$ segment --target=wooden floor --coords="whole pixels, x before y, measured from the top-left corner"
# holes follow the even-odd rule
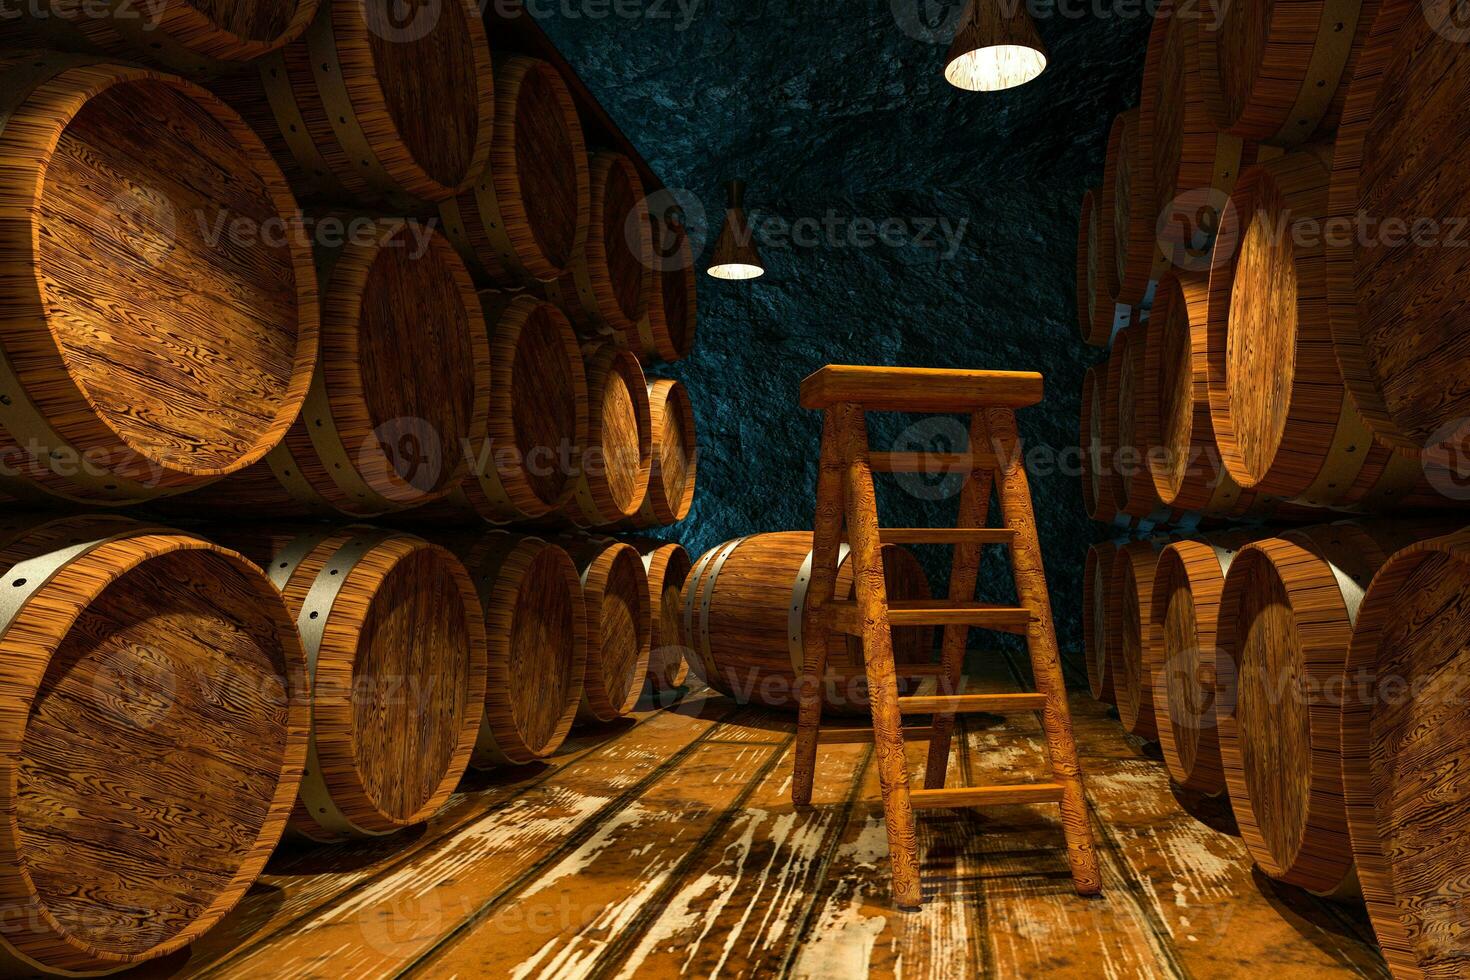
[[[898,913],[888,903],[885,842],[871,746],[824,746],[814,810],[796,814],[788,802],[793,721],[704,693],[574,741],[547,767],[470,778],[446,810],[425,829],[370,846],[282,851],[236,911],[193,949],[135,974],[224,977],[859,977],[1256,977],[1387,976],[1364,915],[1273,884],[1252,870],[1225,803],[1175,798],[1160,761],[1124,736],[1108,711],[1083,695],[1073,701],[1105,879],[1102,899],[1080,900],[1071,891],[1054,807],[925,813],[920,819],[926,905],[919,914]],[[975,781],[1022,781],[1043,758],[1034,721],[970,718],[953,775]],[[1015,663],[997,653],[970,686],[977,691],[1014,690],[1020,679]],[[921,773],[923,745],[910,750]]]

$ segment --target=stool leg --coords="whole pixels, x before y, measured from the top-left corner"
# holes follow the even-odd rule
[[[1079,895],[1095,895],[1101,891],[1101,880],[1061,666],[1030,491],[1013,411],[1006,409],[986,409],[984,415],[990,444],[997,459],[998,498],[1006,526],[1017,532],[1010,556],[1019,602],[1033,612],[1034,618],[1026,634],[1037,689],[1046,698],[1043,718],[1047,747],[1055,780],[1063,786],[1061,814],[1074,886]]]
[[[992,472],[980,464],[980,450],[985,446],[983,423],[976,417],[971,420],[969,443],[973,460],[971,470],[961,491],[957,528],[977,528],[986,526],[993,480]],[[940,712],[932,715],[932,731],[926,765],[925,788],[942,789],[946,783],[955,719],[954,712]],[[958,602],[974,602],[982,548],[975,544],[956,545],[953,553],[949,599]],[[941,662],[941,679],[948,687],[941,694],[958,694],[970,629],[963,625],[944,628]]]
[[[817,614],[834,598],[843,522],[845,465],[841,433],[843,415],[840,407],[824,413],[816,499],[811,577],[808,587],[808,608]],[[821,614],[805,616],[802,636],[804,663],[797,690],[799,715],[793,767],[792,798],[794,806],[807,806],[811,801],[822,708],[822,687],[825,679],[829,632]]]
[[[859,618],[863,622],[862,637],[877,761],[892,868],[894,901],[901,910],[917,910],[921,902],[916,831],[911,801],[888,608],[874,485],[868,458],[866,422],[860,411],[852,411],[847,420],[844,440],[847,462],[847,518]]]

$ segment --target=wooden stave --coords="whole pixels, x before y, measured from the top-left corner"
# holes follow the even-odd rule
[[[239,69],[249,62],[276,51],[300,37],[314,19],[320,0],[295,0],[295,8],[280,32],[269,38],[251,37],[226,27],[191,3],[168,2],[156,13],[140,13],[130,19],[127,6],[111,17],[83,16],[72,19],[65,11],[76,10],[77,4],[47,2],[19,7],[15,14],[22,20],[14,28],[44,46],[146,62],[185,76],[204,77]]]
[[[650,602],[653,611],[647,684],[655,695],[677,691],[685,685],[689,674],[689,662],[680,624],[683,601],[682,591],[692,572],[691,556],[681,544],[650,541],[633,541],[632,545],[640,551],[648,577]]]
[[[1111,503],[1110,492],[1104,492],[1104,476],[1101,462],[1103,394],[1098,388],[1106,381],[1106,364],[1091,366],[1085,371],[1081,396],[1081,409],[1079,421],[1079,456],[1084,511],[1090,520],[1106,522],[1112,519],[1112,509],[1103,506],[1105,500]]]
[[[636,326],[634,349],[645,363],[656,360],[675,362],[685,358],[693,351],[697,330],[697,273],[692,246],[687,231],[650,215],[650,253],[652,265],[645,279],[645,313]],[[671,251],[665,250],[664,243],[670,233],[676,238]]]
[[[622,154],[603,150],[592,154],[588,167],[590,188],[588,234],[573,256],[567,273],[543,285],[546,296],[563,310],[586,341],[609,341],[639,352],[643,345],[640,331],[649,329],[649,309],[654,300],[662,301],[662,293],[649,288],[655,278],[651,220],[642,181],[632,161]],[[635,220],[640,231],[637,247],[633,252],[638,282],[620,284],[638,295],[633,309],[629,309],[621,302],[608,247],[609,236],[626,249],[627,225]],[[609,186],[620,179],[633,203],[632,210],[624,212],[621,219],[608,209]],[[636,347],[632,341],[636,336],[641,341]]]
[[[1363,523],[1346,521],[1283,532],[1248,545],[1237,554],[1222,592],[1217,628],[1216,699],[1220,749],[1228,788],[1243,842],[1264,874],[1322,897],[1351,900],[1360,895],[1342,799],[1341,736],[1341,699],[1319,693],[1343,682],[1348,646],[1362,594],[1374,574],[1397,549],[1445,530],[1443,524],[1421,521]],[[1256,567],[1268,571],[1283,588],[1298,650],[1286,654],[1297,659],[1292,680],[1305,679],[1318,690],[1299,720],[1307,729],[1309,789],[1296,839],[1288,856],[1276,857],[1259,822],[1245,768],[1240,727],[1236,719],[1240,668],[1241,593]],[[1286,746],[1291,719],[1272,718],[1270,744]]]
[[[448,200],[477,180],[490,160],[496,99],[489,41],[477,6],[470,0],[457,0],[473,68],[466,87],[474,89],[475,139],[461,179],[445,184],[428,172],[425,162],[418,160],[393,119],[373,49],[374,30],[362,14],[364,0],[325,0],[300,39],[255,61],[258,71],[228,75],[213,81],[212,88],[245,115],[270,148],[300,198],[344,207],[381,206],[401,215],[429,216],[439,202]]]
[[[559,540],[578,568],[585,599],[589,641],[583,696],[576,713],[576,724],[602,724],[615,721],[633,710],[641,695],[646,677],[651,647],[652,621],[647,576],[642,557],[632,545],[608,538]],[[632,635],[615,635],[611,630],[624,624],[609,624],[606,614],[617,611],[608,603],[612,600],[629,612],[633,628]],[[629,660],[626,678],[612,677],[606,669],[607,661]],[[608,651],[610,642],[621,645],[625,649]],[[631,659],[627,657],[629,643],[636,648]]]
[[[1104,253],[1102,227],[1101,207],[1102,187],[1085,189],[1081,202],[1078,233],[1076,273],[1076,298],[1080,336],[1087,345],[1105,347],[1111,338],[1113,326],[1113,304],[1105,297],[1100,269],[1105,267],[1105,258],[1111,260],[1111,252]]]
[[[563,275],[589,233],[591,189],[584,134],[574,100],[565,82],[552,64],[516,54],[497,60],[495,75],[495,132],[488,165],[458,196],[442,203],[440,210],[447,231],[478,280],[487,285],[536,288]],[[532,74],[552,88],[567,138],[576,188],[576,229],[566,257],[545,255],[526,211],[516,156],[516,109],[521,88]]]
[[[1094,699],[1108,703],[1117,703],[1107,656],[1106,629],[1111,601],[1109,595],[1110,571],[1122,544],[1119,540],[1093,544],[1089,548],[1084,561],[1082,622],[1084,659],[1090,692]]]
[[[1378,374],[1359,313],[1357,235],[1351,242],[1329,241],[1327,251],[1328,304],[1333,346],[1341,373],[1367,426],[1394,450],[1442,466],[1456,466],[1464,458],[1467,435],[1461,420],[1469,414],[1457,372],[1444,368],[1464,359],[1467,344],[1463,306],[1456,311],[1439,306],[1435,314],[1422,310],[1423,281],[1454,281],[1456,274],[1442,266],[1422,265],[1431,257],[1442,263],[1455,253],[1453,249],[1415,250],[1418,265],[1402,277],[1400,288],[1415,288],[1419,307],[1405,310],[1392,327],[1384,322],[1378,332],[1389,337],[1405,316],[1413,325],[1420,349],[1440,352],[1443,360],[1429,373],[1421,359],[1401,370],[1400,377],[1423,377],[1423,388],[1437,395],[1454,391],[1454,395],[1426,412],[1421,404],[1415,418],[1401,419],[1390,405],[1384,379]],[[1447,202],[1415,200],[1363,201],[1364,164],[1386,151],[1371,149],[1383,102],[1397,96],[1413,107],[1413,122],[1443,136],[1425,146],[1447,146],[1454,138],[1425,116],[1436,101],[1421,98],[1411,103],[1391,74],[1401,49],[1418,53],[1413,60],[1429,66],[1431,54],[1460,51],[1460,46],[1433,33],[1429,19],[1435,11],[1417,2],[1381,0],[1363,41],[1338,133],[1328,203],[1328,220],[1358,228],[1358,211],[1367,204],[1376,218],[1386,202],[1397,216],[1437,216]],[[1402,148],[1386,155],[1403,174],[1453,174],[1453,170],[1406,158]],[[1452,82],[1464,72],[1451,66],[1442,77]],[[1449,213],[1463,214],[1463,203]],[[1464,184],[1448,177],[1449,187]]]
[[[1111,674],[1115,701],[1124,730],[1147,741],[1157,741],[1159,736],[1156,724],[1151,666],[1156,659],[1158,640],[1153,627],[1152,606],[1154,582],[1159,554],[1178,536],[1160,536],[1122,544],[1110,569],[1107,599],[1108,616],[1105,628],[1106,673]]]
[[[1173,542],[1160,553],[1154,579],[1151,614],[1157,646],[1153,674],[1153,702],[1160,747],[1172,781],[1185,789],[1214,797],[1227,792],[1214,707],[1215,646],[1220,598],[1228,570],[1241,547],[1268,534],[1245,529],[1208,535],[1205,539]],[[1189,671],[1208,695],[1208,705],[1200,710],[1179,701],[1169,683],[1171,675],[1180,668]],[[1186,602],[1194,637],[1190,647],[1179,652],[1172,645],[1169,626],[1172,601]]]
[[[1255,215],[1258,187],[1277,197],[1295,219],[1320,219],[1325,213],[1330,149],[1315,147],[1256,163],[1243,174],[1222,222],[1220,241],[1232,243],[1233,256],[1217,262],[1209,284],[1208,367],[1211,416],[1222,461],[1236,483],[1255,493],[1311,507],[1372,513],[1425,507],[1444,508],[1457,503],[1433,490],[1417,462],[1396,454],[1370,432],[1345,385],[1332,350],[1326,303],[1323,234],[1292,250],[1292,264],[1299,287],[1293,308],[1297,319],[1293,332],[1296,363],[1279,439],[1271,461],[1257,474],[1245,459],[1238,425],[1230,399],[1229,332],[1241,305],[1234,299],[1236,264],[1248,249],[1251,232],[1240,216]],[[1333,438],[1324,442],[1322,432],[1333,432]]]
[[[71,375],[49,327],[39,283],[26,284],[16,276],[5,291],[8,372],[13,374],[14,403],[6,402],[7,423],[0,431],[0,449],[23,452],[22,437],[70,456],[121,461],[99,472],[58,473],[53,465],[28,467],[28,474],[4,480],[7,495],[39,505],[59,500],[92,506],[116,506],[136,503],[202,486],[252,465],[280,442],[305,397],[318,347],[316,278],[308,250],[296,245],[291,252],[298,316],[295,354],[289,382],[281,395],[273,422],[262,431],[253,448],[225,466],[180,468],[140,453],[93,408],[92,398]],[[14,78],[15,67],[27,59],[27,52],[6,53],[18,99],[7,129],[34,129],[45,139],[45,147],[22,152],[22,168],[8,173],[5,183],[16,195],[0,212],[0,247],[30,251],[35,247],[29,215],[40,198],[39,168],[47,165],[67,125],[94,99],[126,84],[153,83],[167,86],[201,109],[234,140],[284,222],[288,246],[299,241],[300,217],[294,198],[269,153],[236,113],[205,90],[185,80],[147,69],[106,63],[84,56],[31,53],[30,77]],[[0,127],[0,152],[10,148]],[[30,388],[47,393],[33,399]]]
[[[1134,309],[1147,306],[1151,299],[1152,283],[1169,268],[1169,257],[1164,255],[1157,241],[1155,216],[1152,212],[1154,201],[1154,186],[1151,161],[1143,155],[1140,135],[1141,111],[1136,107],[1120,114],[1115,120],[1109,136],[1104,175],[1102,210],[1104,230],[1111,229],[1114,245],[1114,269],[1108,279],[1107,295],[1118,306]],[[1123,310],[1116,310],[1118,324],[1124,322]]]
[[[566,741],[582,698],[588,655],[588,625],[580,574],[565,549],[542,538],[492,530],[467,541],[462,535],[446,533],[434,536],[462,559],[474,578],[485,620],[488,660],[486,692],[480,726],[470,766],[481,769],[509,765],[524,765],[549,757]],[[564,656],[566,697],[562,699],[562,711],[547,738],[532,738],[516,717],[513,690],[511,643],[524,592],[538,563],[555,570],[571,601],[570,644]]]
[[[652,466],[652,427],[647,380],[637,359],[630,351],[607,343],[593,351],[586,364],[589,394],[589,415],[588,434],[574,494],[557,513],[557,517],[583,528],[611,527],[633,517],[647,492]],[[606,385],[616,379],[631,399],[630,409],[636,424],[638,445],[607,445],[609,435],[604,411]],[[625,463],[636,447],[638,466],[633,478],[634,492],[622,503],[608,475],[612,468],[609,459]],[[595,455],[600,455],[602,463],[595,462]]]
[[[40,973],[76,976],[107,974],[168,955],[192,943],[224,917],[254,883],[284,832],[305,763],[310,727],[310,703],[304,653],[291,618],[274,587],[246,557],[195,536],[110,515],[12,519],[0,524],[0,565],[14,571],[22,561],[42,566],[32,585],[4,629],[19,624],[31,635],[20,652],[13,650],[5,659],[7,699],[31,703],[48,665],[27,663],[57,649],[102,591],[148,563],[194,552],[224,561],[241,580],[259,587],[257,609],[267,617],[285,660],[276,679],[285,681],[285,733],[279,780],[252,845],[229,881],[189,924],[146,950],[130,953],[107,950],[66,933],[63,922],[49,913],[33,885],[30,871],[14,872],[22,860],[18,843],[8,835],[0,839],[0,892],[9,908],[27,909],[30,928],[8,929],[0,943],[0,968],[13,975]],[[21,736],[13,738],[6,728],[7,759],[21,759]],[[37,617],[32,604],[39,600],[48,607]],[[19,778],[13,773],[5,784],[15,787]],[[73,592],[82,603],[58,595]],[[12,828],[16,802],[11,796]],[[133,891],[131,901],[144,901]]]
[[[1432,918],[1434,896],[1427,884],[1416,889],[1395,866],[1395,858],[1411,851],[1394,847],[1393,836],[1380,831],[1380,821],[1390,819],[1379,796],[1384,790],[1380,767],[1394,766],[1405,741],[1393,736],[1406,734],[1403,721],[1380,734],[1380,719],[1388,693],[1381,686],[1387,650],[1395,647],[1385,633],[1399,637],[1396,626],[1419,626],[1447,616],[1452,622],[1460,607],[1439,607],[1425,620],[1414,614],[1425,609],[1415,603],[1420,589],[1431,604],[1445,598],[1431,590],[1456,568],[1461,583],[1470,546],[1465,529],[1454,533],[1415,544],[1394,553],[1373,580],[1364,597],[1350,643],[1345,671],[1347,678],[1368,677],[1371,687],[1344,701],[1341,720],[1344,797],[1354,859],[1377,940],[1392,973],[1397,978],[1455,974],[1463,970],[1463,946],[1454,940],[1454,923]],[[1464,746],[1438,742],[1447,727],[1432,721],[1415,726],[1418,732],[1432,732],[1437,755],[1449,761],[1461,755]],[[1445,808],[1446,793],[1438,774],[1424,773],[1436,781],[1435,792],[1423,794],[1446,813],[1456,813],[1452,798]],[[1417,692],[1419,675],[1388,674],[1403,679],[1407,692]],[[1418,666],[1427,656],[1422,647],[1415,647],[1406,657]],[[1450,718],[1439,721],[1452,723],[1457,720],[1452,709]],[[1445,869],[1452,878],[1457,868]]]
[[[427,821],[448,800],[466,769],[479,731],[487,677],[487,640],[476,587],[463,563],[444,547],[409,533],[360,525],[319,525],[212,526],[210,536],[238,549],[268,572],[282,593],[306,644],[312,683],[312,735],[302,793],[296,802],[287,829],[296,838],[322,843],[387,836]],[[437,584],[427,583],[444,611],[461,610],[465,664],[464,709],[453,747],[444,758],[442,775],[411,813],[390,813],[374,795],[358,765],[355,663],[379,593],[399,566],[424,558],[433,561],[454,591],[439,593]],[[319,759],[315,782],[311,767]]]
[[[1225,25],[1231,6],[1228,0],[1203,0],[1197,15],[1202,92],[1212,123],[1222,131],[1249,140],[1290,148],[1330,135],[1336,129],[1368,24],[1372,21],[1379,0],[1318,0],[1273,6],[1270,23],[1263,26],[1265,39],[1250,91],[1232,107],[1223,76],[1227,63],[1219,48],[1223,30],[1211,29],[1206,25]]]
[[[684,520],[691,510],[697,486],[698,443],[695,419],[686,386],[673,379],[651,379],[647,386],[651,423],[651,467],[646,489],[636,514],[625,522],[630,528],[651,528],[672,525]],[[676,495],[670,493],[665,481],[663,452],[668,425],[668,415],[677,412],[685,477]]]
[[[349,244],[336,254],[321,249],[318,257],[323,269],[322,352],[302,414],[266,459],[229,479],[178,501],[172,509],[208,515],[247,505],[259,516],[274,518],[327,517],[374,518],[410,510],[447,499],[457,491],[471,462],[461,447],[483,445],[493,387],[490,342],[484,329],[482,307],[462,262],[443,236],[433,232],[429,245],[452,280],[466,325],[464,340],[470,348],[468,390],[459,394],[470,398],[462,432],[436,432],[443,468],[432,489],[419,488],[398,474],[386,453],[350,450],[380,443],[369,407],[369,387],[361,376],[359,325],[364,295],[377,255],[408,229],[405,219],[377,219],[377,231],[371,243]],[[313,413],[328,424],[310,425],[307,419]]]
[[[792,710],[796,709],[797,660],[810,614],[809,598],[802,601],[800,614],[795,611],[810,579],[811,532],[777,532],[735,539],[708,551],[695,565],[684,587],[684,641],[691,669],[714,690],[741,701]],[[854,703],[866,681],[859,638],[830,634],[828,676],[822,687],[823,711],[844,716],[866,713],[866,702]],[[909,690],[914,678],[902,673],[904,664],[931,664],[934,632],[931,628],[902,628],[895,633],[895,654],[898,659],[900,690]],[[889,569],[890,584],[901,581],[910,591],[895,592],[894,598],[928,598],[928,584],[913,554],[897,546],[884,545],[885,562],[901,554],[902,569]],[[740,566],[749,562],[756,602],[732,608],[727,593],[722,599],[719,584],[750,572]],[[735,621],[759,631],[741,651],[754,656],[748,660],[732,655],[728,646],[715,647],[716,638],[732,636]],[[844,556],[839,565],[836,595],[852,595],[852,569]],[[744,546],[747,550],[732,567],[729,562]]]

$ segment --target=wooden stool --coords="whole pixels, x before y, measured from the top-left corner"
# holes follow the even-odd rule
[[[818,742],[852,739],[823,737],[820,731],[828,633],[832,631],[862,637],[874,740],[886,819],[896,904],[907,911],[919,908],[921,897],[913,809],[1028,803],[1059,803],[1074,886],[1079,895],[1098,895],[1101,886],[1032,507],[1013,410],[1035,404],[1042,399],[1042,375],[1034,373],[828,366],[803,381],[801,406],[824,411],[804,667],[799,689],[800,714],[791,797],[797,806],[810,804]],[[944,789],[955,714],[959,712],[1041,712],[1052,778],[1050,782]],[[969,474],[960,495],[957,529],[881,529],[878,522],[872,472],[931,472],[937,467]],[[1039,693],[980,695],[958,694],[969,627],[1025,634]],[[869,453],[866,412],[970,413],[969,454]],[[953,544],[950,599],[888,603],[880,545],[887,544]],[[939,695],[899,698],[891,632],[892,626],[944,626]],[[1020,607],[975,604],[981,545],[1007,544]],[[909,789],[902,722],[904,714],[929,714],[932,719],[924,789]],[[851,547],[857,601],[836,601],[835,585],[844,530]],[[997,486],[1004,528],[985,528],[992,485]]]

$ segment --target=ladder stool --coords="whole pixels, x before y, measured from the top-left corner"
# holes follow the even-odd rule
[[[891,859],[894,898],[899,909],[915,910],[922,904],[913,809],[1051,802],[1060,806],[1069,864],[1078,895],[1097,895],[1101,885],[1027,479],[1013,410],[1041,401],[1044,379],[1037,373],[845,366],[827,366],[806,379],[801,386],[801,406],[824,412],[803,668],[798,690],[800,711],[791,795],[796,806],[810,805],[818,743],[851,740],[849,731],[823,738],[821,689],[831,631],[861,637],[866,667],[869,705]],[[1051,774],[1047,782],[956,788],[945,788],[955,716],[961,712],[1021,713],[1040,712]],[[933,472],[937,469],[966,472],[956,529],[883,529],[878,524],[873,472]],[[964,656],[970,627],[1025,635],[1038,693],[960,695]],[[869,452],[866,412],[970,414],[969,452],[953,454]],[[882,544],[953,544],[950,598],[944,600],[888,602],[881,548]],[[938,695],[899,698],[891,632],[892,626],[944,626]],[[1007,545],[1020,606],[1007,607],[974,603],[982,545]],[[932,728],[909,734],[929,739],[924,789],[910,789],[904,745],[903,715],[929,714]],[[834,593],[842,541],[851,545],[856,601],[837,601]],[[997,488],[1003,527],[986,527],[992,486]]]

